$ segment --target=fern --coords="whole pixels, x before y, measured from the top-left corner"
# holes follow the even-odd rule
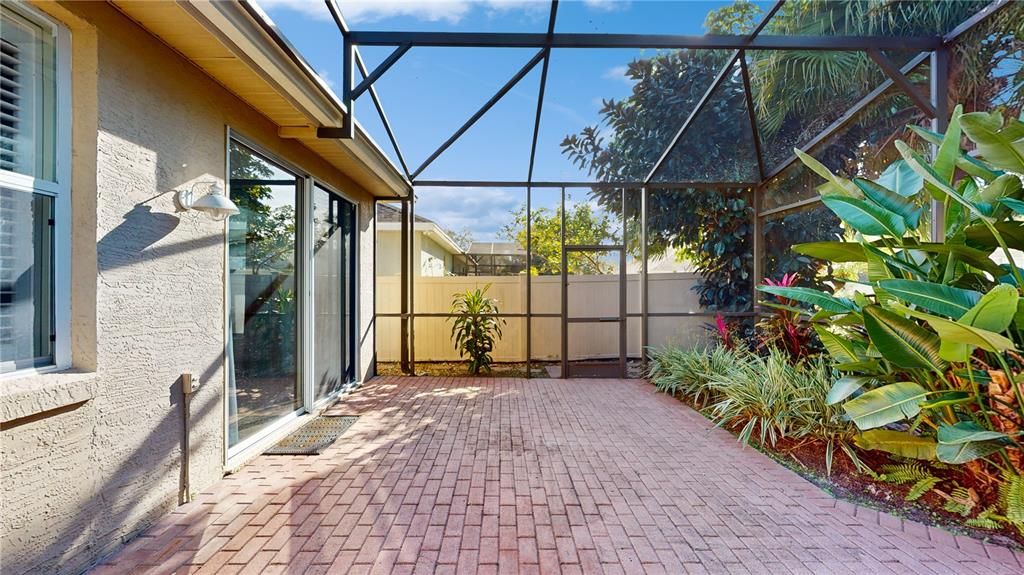
[[[976,503],[974,498],[969,490],[961,486],[957,486],[950,495],[946,496],[946,501],[943,507],[946,511],[959,514],[964,517],[968,516],[975,507]]]
[[[999,500],[1008,521],[1015,524],[1024,525],[1024,476],[1009,473],[1004,476],[1006,480],[999,488]]]
[[[995,513],[995,507],[988,507],[976,517],[965,521],[966,524],[972,527],[994,530],[1001,527],[1001,521],[1002,517]]]
[[[908,501],[916,501],[933,488],[941,481],[940,478],[933,476],[928,476],[917,481],[911,488],[904,498]]]
[[[889,464],[881,466],[881,472],[878,476],[879,479],[888,483],[899,485],[910,483],[916,483],[934,477],[927,468],[918,463],[906,463],[904,464]]]

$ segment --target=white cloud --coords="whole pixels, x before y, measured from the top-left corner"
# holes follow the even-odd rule
[[[337,91],[336,86],[333,80],[330,76],[326,69],[321,68],[316,71],[316,73],[327,85],[332,91]]]
[[[475,7],[482,7],[492,15],[517,10],[533,11],[540,7],[547,6],[546,0],[485,0],[481,1],[463,0],[339,0],[339,5],[346,21],[353,25],[371,23],[394,17],[410,17],[425,21],[434,22],[442,21],[450,23],[458,23]],[[312,19],[330,21],[331,16],[322,0],[256,0],[266,10],[284,9],[298,12]]]
[[[628,67],[624,64],[619,66],[615,66],[605,71],[602,75],[603,79],[618,81],[631,85],[633,84],[633,80],[627,76]]]
[[[588,8],[592,10],[609,12],[629,8],[630,0],[583,0],[583,4]]]
[[[447,229],[458,230],[469,229],[476,241],[500,241],[499,233],[502,227],[512,222],[512,214],[525,200],[525,190],[514,190],[498,188],[418,188],[416,198],[416,214],[432,220]]]

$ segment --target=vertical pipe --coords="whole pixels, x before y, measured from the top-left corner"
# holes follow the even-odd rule
[[[526,337],[526,376],[529,380],[531,376],[532,342],[532,295],[531,291],[532,285],[532,239],[531,235],[532,221],[532,189],[529,185],[526,191],[527,195],[526,202],[526,309],[526,325],[525,329]]]
[[[932,130],[943,134],[948,128],[949,113],[948,98],[950,53],[949,48],[944,46],[932,53],[930,64],[930,80],[931,102],[936,111],[936,116],[932,121]],[[945,204],[941,201],[932,199],[931,204],[932,215],[931,224],[931,238],[933,242],[943,242],[945,237]],[[932,146],[932,153],[933,159],[938,151],[938,146]]]
[[[409,248],[409,236],[408,199],[401,200],[400,229],[400,310],[401,314],[400,319],[401,342],[400,365],[402,373],[410,374],[409,359],[409,315],[408,294]]]
[[[567,260],[565,240],[565,187],[561,187],[560,212],[560,231],[561,265],[562,278],[561,301],[561,371],[560,376],[564,379],[568,377],[568,313],[567,307],[568,303],[568,279]]]
[[[647,373],[647,349],[649,345],[649,323],[648,262],[648,190],[645,186],[641,191],[641,206],[640,221],[641,233],[640,238],[641,246],[641,284],[640,288],[641,306],[641,365],[643,373]]]

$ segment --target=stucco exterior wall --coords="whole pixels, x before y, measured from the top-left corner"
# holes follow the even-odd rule
[[[3,384],[25,390],[25,405],[48,403],[42,387],[82,400],[40,413],[31,408],[2,425],[0,465],[0,555],[3,574],[79,572],[177,505],[181,483],[182,419],[181,373],[192,372],[202,383],[191,404],[191,487],[197,491],[223,475],[225,460],[225,310],[225,225],[194,213],[176,213],[172,191],[224,178],[228,126],[360,202],[360,368],[364,375],[371,368],[373,349],[373,200],[346,177],[300,144],[277,137],[277,127],[112,7],[96,1],[39,5],[72,30],[73,154],[72,353],[76,373],[34,376]]]

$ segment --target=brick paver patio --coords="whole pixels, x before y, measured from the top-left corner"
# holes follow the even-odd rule
[[[324,573],[405,572],[528,573],[1012,573],[1021,571],[1016,555],[1006,550],[836,501],[816,487],[752,449],[743,449],[729,433],[711,427],[703,417],[642,382],[617,380],[516,380],[417,378],[378,378],[331,410],[339,414],[360,413],[361,418],[340,441],[319,457],[263,456],[170,515],[97,568],[95,572]]]

